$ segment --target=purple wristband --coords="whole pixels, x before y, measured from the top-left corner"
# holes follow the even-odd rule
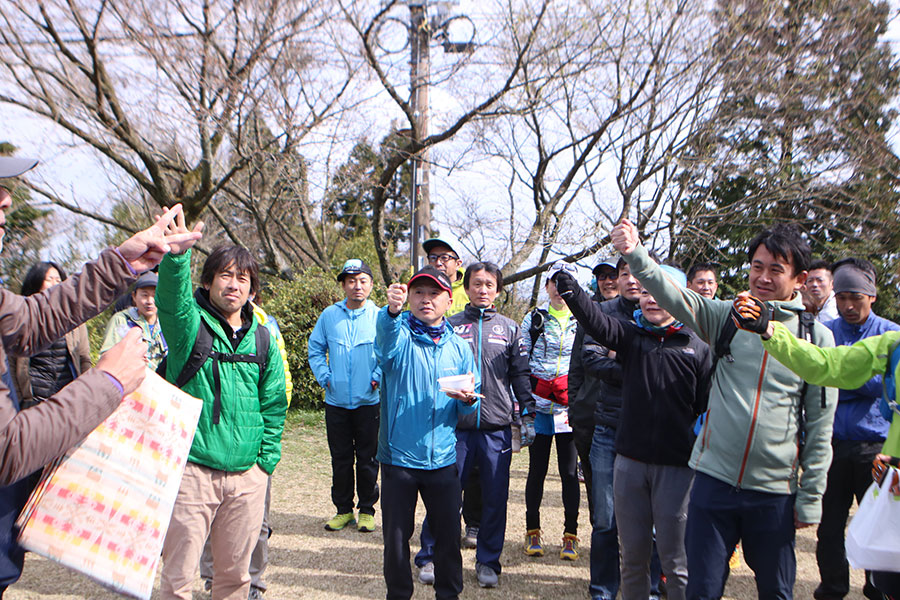
[[[133,268],[128,260],[124,258],[124,257],[120,252],[118,248],[117,247],[112,249],[125,263],[128,267],[132,274],[136,276],[140,274]]]
[[[120,396],[124,396],[124,388],[117,378],[105,371],[102,371],[115,386],[118,390]]]

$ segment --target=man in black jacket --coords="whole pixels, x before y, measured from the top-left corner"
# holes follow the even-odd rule
[[[505,534],[511,454],[511,424],[519,419],[513,400],[518,400],[520,407],[531,406],[527,413],[534,415],[529,376],[528,354],[522,343],[518,323],[498,313],[492,304],[502,288],[502,273],[494,263],[480,262],[469,265],[464,276],[464,285],[469,301],[463,312],[455,314],[448,319],[455,332],[470,343],[479,372],[480,388],[475,390],[484,396],[477,412],[460,416],[457,426],[457,467],[463,488],[473,467],[477,465],[480,476],[483,509],[476,550],[476,575],[480,587],[496,587],[501,569],[500,560]],[[422,530],[422,549],[416,557],[416,563],[421,569],[433,559],[433,544],[426,520]]]
[[[642,600],[650,595],[649,568],[654,525],[662,564],[667,580],[668,598],[684,600],[687,581],[687,562],[684,539],[688,500],[693,473],[687,465],[693,445],[693,422],[706,408],[711,368],[709,348],[699,337],[658,306],[646,290],[641,292],[640,309],[635,312],[635,322],[627,323],[608,315],[590,300],[569,273],[555,275],[557,288],[579,322],[593,337],[618,354],[624,380],[629,384],[623,388],[622,404],[615,442],[614,490],[622,559],[622,600]],[[671,278],[685,282],[684,274],[674,268],[664,266]]]
[[[593,523],[593,501],[591,488],[592,472],[589,458],[594,429],[594,411],[597,400],[596,386],[582,387],[585,378],[584,367],[581,354],[584,340],[584,329],[578,326],[574,340],[568,377],[569,419],[586,489],[590,518]],[[592,271],[594,282],[591,287],[594,291],[594,301],[601,302],[618,298],[619,292],[617,284],[618,270],[615,262],[605,259],[598,263]]]
[[[578,432],[586,430],[591,434],[588,463],[591,471],[590,502],[592,528],[591,543],[591,579],[589,589],[592,599],[614,599],[619,589],[619,559],[618,538],[613,505],[613,465],[615,458],[615,436],[621,405],[622,368],[615,355],[584,332],[584,328],[579,324],[573,349],[569,372],[570,416],[573,407],[576,415],[587,412],[583,408],[590,407],[591,422],[586,423],[584,418],[572,417],[572,426],[578,440]],[[630,273],[628,265],[620,258],[616,266],[618,297],[601,303],[600,308],[604,313],[624,321],[632,321],[640,294],[640,285]],[[660,578],[656,572],[655,583]]]

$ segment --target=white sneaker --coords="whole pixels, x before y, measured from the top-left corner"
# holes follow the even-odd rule
[[[433,585],[435,580],[434,571],[434,562],[428,562],[421,567],[418,572],[418,579],[420,583],[427,585]]]

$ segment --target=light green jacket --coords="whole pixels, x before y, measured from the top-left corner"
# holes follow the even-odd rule
[[[809,384],[804,398],[800,398],[804,382],[800,377],[769,357],[757,335],[739,329],[730,343],[733,363],[722,357],[713,375],[707,418],[694,446],[690,467],[735,487],[779,494],[797,494],[795,507],[800,521],[817,524],[821,517],[821,498],[825,488],[832,454],[831,447],[832,424],[837,402],[837,390],[828,388],[823,409],[821,388]],[[633,274],[655,298],[659,304],[713,347],[723,326],[730,318],[731,302],[708,299],[669,280],[643,247],[639,247],[626,258]],[[791,332],[798,331],[800,313],[804,309],[798,293],[790,301],[766,303],[774,310],[773,320],[784,322]],[[819,323],[815,323],[813,333],[816,344],[826,347],[834,347],[832,332]],[[805,429],[800,429],[801,402],[805,409]]]
[[[767,351],[780,362],[811,383],[832,386],[843,389],[855,389],[860,387],[875,375],[882,375],[886,372],[890,350],[900,341],[900,331],[892,331],[876,336],[865,338],[852,345],[823,349],[796,339],[781,323],[776,323],[773,337],[762,343]],[[900,458],[900,419],[894,418],[882,451],[886,454]],[[900,363],[895,373],[895,382],[900,376]]]

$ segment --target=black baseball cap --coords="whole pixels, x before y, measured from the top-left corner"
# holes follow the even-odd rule
[[[19,176],[36,166],[38,162],[38,159],[11,157],[0,157],[0,178],[7,178]]]
[[[446,291],[452,296],[452,285],[446,274],[435,267],[430,265],[426,265],[411,277],[407,284],[408,286],[412,286],[417,279],[431,279],[441,288]]]
[[[446,241],[438,238],[432,238],[423,242],[422,246],[426,254],[429,254],[434,247],[439,246],[443,246],[449,248],[452,252],[458,256],[458,252]]]
[[[372,277],[372,272],[365,262],[360,259],[348,259],[344,264],[341,271],[337,277],[337,282],[342,282],[347,275],[356,275],[362,273],[366,274]]]

